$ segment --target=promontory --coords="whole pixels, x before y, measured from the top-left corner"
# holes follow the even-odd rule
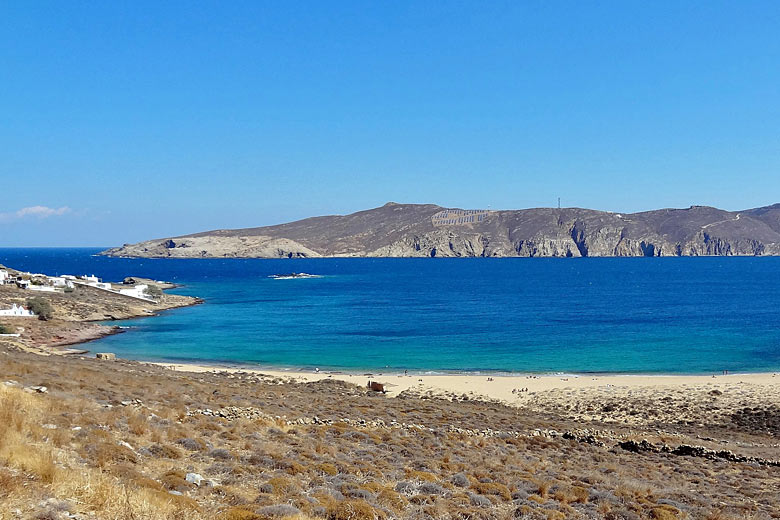
[[[693,206],[683,209],[664,209],[635,213],[619,213],[578,208],[540,208],[516,210],[457,209],[428,204],[400,204],[391,202],[377,208],[346,215],[321,216],[273,226],[239,229],[225,229],[151,240],[106,250],[102,254],[119,257],[226,258],[393,257],[591,257],[662,256],[780,256],[780,204],[739,211],[728,211],[706,206]]]

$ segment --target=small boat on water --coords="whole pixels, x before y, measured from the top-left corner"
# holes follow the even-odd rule
[[[321,278],[323,276],[314,274],[304,273],[298,273],[292,272],[294,273],[282,274],[278,274],[270,275],[269,277],[276,280],[299,279],[317,278]]]

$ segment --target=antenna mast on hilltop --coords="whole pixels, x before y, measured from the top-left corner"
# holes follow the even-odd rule
[[[558,209],[561,209],[561,200],[559,196],[558,199]]]

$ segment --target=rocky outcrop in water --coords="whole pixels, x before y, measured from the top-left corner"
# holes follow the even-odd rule
[[[448,209],[433,205],[389,203],[382,207],[343,216],[324,216],[268,227],[229,230],[220,230],[130,244],[104,251],[106,255],[128,257],[222,258],[229,257],[284,258],[339,257],[520,257],[743,256],[780,255],[780,204],[737,212],[732,212],[704,206],[626,214],[577,208],[544,208],[500,211]]]

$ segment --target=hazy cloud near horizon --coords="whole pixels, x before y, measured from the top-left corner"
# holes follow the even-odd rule
[[[72,211],[68,206],[64,206],[57,208],[53,208],[41,205],[36,205],[22,208],[14,212],[4,212],[0,213],[0,222],[8,222],[28,218],[45,219],[51,217],[66,215]]]

